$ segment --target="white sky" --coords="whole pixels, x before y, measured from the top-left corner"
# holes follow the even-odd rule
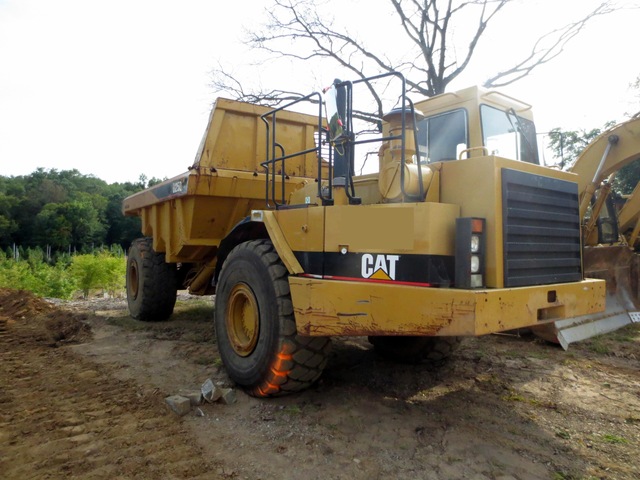
[[[75,169],[111,182],[136,181],[141,173],[149,177],[172,177],[186,170],[193,162],[215,96],[210,85],[210,72],[220,58],[227,65],[241,65],[250,55],[241,44],[242,28],[259,23],[266,1],[254,0],[213,1],[199,0],[0,0],[0,176],[26,175],[38,168]],[[630,10],[593,21],[569,46],[560,58],[504,92],[534,105],[539,133],[557,126],[567,129],[599,127],[608,120],[622,120],[624,112],[632,110],[630,84],[640,73],[640,57],[636,51],[640,10]],[[482,81],[496,69],[496,61],[522,49],[521,39],[566,23],[594,4],[595,0],[531,0],[506,12],[498,30],[490,29],[481,55],[467,73],[452,86],[462,88]],[[281,77],[291,89],[293,76],[286,66],[269,63],[259,68],[243,69],[253,80],[277,88]],[[327,70],[327,79],[319,79],[317,70],[310,68],[301,73],[296,91],[310,92],[328,84],[335,75]],[[359,0],[354,5],[363,7],[363,19],[372,14],[369,1]],[[357,31],[356,15],[350,15],[351,31]],[[354,0],[342,0],[342,5],[352,4]]]

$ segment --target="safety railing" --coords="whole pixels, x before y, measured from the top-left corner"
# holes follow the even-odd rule
[[[332,205],[333,201],[334,173],[344,174],[345,178],[341,181],[351,204],[360,204],[360,199],[356,197],[354,183],[354,165],[355,147],[362,144],[400,141],[400,181],[403,198],[410,201],[423,201],[425,195],[422,177],[422,170],[418,140],[416,114],[414,104],[406,95],[406,82],[403,75],[398,72],[390,72],[353,81],[334,81],[333,87],[338,91],[342,89],[345,104],[337,106],[341,114],[342,132],[338,140],[330,138],[330,128],[323,126],[323,95],[317,91],[270,111],[260,116],[266,127],[266,160],[260,164],[266,171],[266,199],[268,207],[277,209],[286,204],[285,191],[285,184],[288,179],[286,172],[286,160],[313,153],[316,155],[318,168],[317,180],[318,186],[317,196],[323,205]],[[395,77],[401,81],[401,95],[399,99],[400,107],[396,109],[401,115],[401,133],[373,138],[357,138],[354,125],[353,98],[354,86],[364,83],[372,90],[372,82],[386,78]],[[302,103],[318,103],[317,141],[315,147],[288,154],[282,144],[277,141],[278,113]],[[405,156],[407,120],[409,114],[413,120],[414,135],[419,187],[419,194],[408,194],[405,188]],[[325,145],[330,145],[328,158],[323,158],[322,150]],[[323,160],[328,167],[328,178],[323,178]],[[277,180],[279,175],[281,191],[277,192]],[[380,122],[382,117],[377,117]]]

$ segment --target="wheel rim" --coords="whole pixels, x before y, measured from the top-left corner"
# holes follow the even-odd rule
[[[139,284],[138,269],[137,262],[134,260],[130,262],[128,273],[128,280],[129,278],[128,287],[131,298],[135,300],[137,297],[139,288]]]
[[[243,357],[250,355],[253,351],[257,343],[259,334],[259,309],[254,295],[249,286],[243,283],[239,283],[233,287],[229,296],[228,307],[226,314],[226,325],[229,339],[232,347],[236,354]]]

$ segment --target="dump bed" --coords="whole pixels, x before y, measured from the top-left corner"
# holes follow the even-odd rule
[[[219,98],[213,107],[208,124],[194,162],[187,172],[126,198],[123,203],[123,214],[130,216],[141,216],[142,233],[153,238],[153,249],[158,252],[165,252],[167,263],[185,262],[189,263],[202,261],[213,257],[221,241],[234,226],[254,209],[267,209],[267,186],[265,170],[260,164],[266,160],[267,147],[267,123],[260,117],[270,110],[256,105]],[[311,150],[316,146],[315,133],[318,129],[318,117],[294,112],[283,111],[278,114],[278,147],[281,154]],[[272,179],[278,191],[282,191],[283,181],[285,197],[310,182],[316,182],[318,170],[316,153],[312,152],[288,160]]]

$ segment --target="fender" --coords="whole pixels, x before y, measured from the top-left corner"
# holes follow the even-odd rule
[[[251,212],[251,220],[255,222],[261,222],[265,227],[269,237],[273,243],[277,252],[290,274],[294,275],[304,273],[304,270],[296,258],[281,229],[275,216],[273,211],[263,210],[255,210]]]
[[[213,280],[214,286],[217,281],[221,269],[224,262],[231,251],[239,244],[248,241],[256,239],[269,238],[272,242],[277,252],[284,264],[290,274],[297,274],[305,272],[295,257],[282,232],[272,211],[254,210],[250,216],[246,217],[236,224],[220,244],[217,255],[217,260],[215,274]]]
[[[212,285],[216,284],[223,264],[229,254],[235,247],[241,243],[256,239],[268,238],[268,234],[263,224],[257,222],[253,222],[249,216],[244,218],[233,227],[227,235],[221,242],[218,249],[215,273],[212,280]]]

